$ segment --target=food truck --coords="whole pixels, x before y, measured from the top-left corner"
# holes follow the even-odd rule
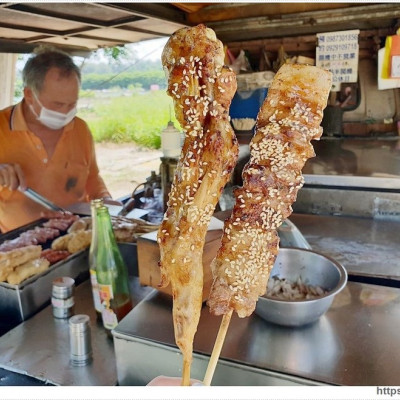
[[[397,43],[400,13],[400,4],[391,3],[131,3],[1,3],[0,8],[0,66],[3,78],[0,82],[0,104],[4,107],[11,103],[16,53],[30,53],[38,44],[51,43],[73,54],[87,54],[96,49],[170,36],[178,29],[203,24],[215,31],[225,48],[225,59],[237,75],[238,87],[231,104],[230,119],[239,143],[239,157],[230,181],[225,187],[206,235],[203,258],[205,288],[200,320],[193,347],[192,377],[203,381],[221,320],[211,315],[206,304],[212,280],[210,265],[220,246],[224,220],[229,216],[234,203],[234,189],[243,184],[242,172],[250,157],[249,143],[255,132],[256,118],[278,69],[285,63],[318,66],[333,73],[332,87],[322,121],[323,133],[319,141],[313,143],[316,157],[308,160],[303,170],[304,183],[293,205],[293,214],[278,228],[283,254],[299,249],[325,258],[341,272],[340,290],[317,319],[297,326],[269,320],[259,308],[247,318],[232,317],[213,378],[212,385],[307,385],[396,386],[400,369],[397,327],[400,323],[400,102]],[[148,211],[141,209],[139,200],[146,192],[138,192],[132,199],[127,186],[127,194],[121,201],[130,208],[121,216],[122,206],[112,208],[115,235],[128,269],[133,309],[115,328],[110,339],[96,318],[89,276],[88,245],[54,264],[48,269],[19,283],[0,282],[0,385],[145,385],[159,375],[179,376],[182,361],[174,336],[171,288],[159,288],[160,274],[158,263],[160,253],[156,238],[158,225],[149,220]],[[92,362],[78,368],[70,364],[70,338],[68,319],[54,318],[51,301],[53,281],[61,276],[75,279],[74,313],[90,316]],[[147,180],[148,187],[162,189],[164,208],[180,156],[166,154],[160,161],[160,172]],[[49,221],[43,219],[0,235],[0,245],[9,243]],[[68,210],[82,220],[90,215],[89,204],[73,204]],[[42,247],[51,248],[53,239],[46,239]],[[303,261],[305,270],[313,261]],[[68,227],[60,231],[62,236],[67,234]],[[289,318],[296,319],[300,310]]]

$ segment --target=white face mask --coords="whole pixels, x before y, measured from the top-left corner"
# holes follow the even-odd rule
[[[39,122],[51,129],[55,130],[60,129],[67,125],[75,116],[77,112],[76,106],[72,109],[66,114],[58,112],[45,108],[41,103],[35,93],[34,95],[35,99],[41,107],[40,115],[37,114],[31,104],[30,107]]]

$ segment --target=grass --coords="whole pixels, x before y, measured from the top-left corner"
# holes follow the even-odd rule
[[[123,91],[121,90],[115,90],[104,92],[95,92],[85,91],[81,93],[79,111],[78,115],[87,122],[92,132],[95,142],[129,143],[133,142],[143,147],[156,149],[160,148],[161,142],[161,131],[166,127],[171,115],[176,127],[179,128],[179,124],[175,121],[173,110],[172,101],[164,90],[145,92],[138,90]]]

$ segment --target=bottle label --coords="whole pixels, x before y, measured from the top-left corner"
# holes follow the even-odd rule
[[[102,305],[100,296],[98,283],[97,280],[96,271],[92,269],[90,269],[90,278],[92,287],[92,291],[94,304],[96,311],[101,313],[102,309]]]
[[[113,293],[112,286],[110,285],[98,284],[102,308],[102,316],[103,324],[106,329],[114,329],[118,324],[118,320],[116,315],[111,308],[111,300],[114,298]]]
[[[99,284],[98,282],[99,294],[102,306],[106,306],[106,308],[109,308],[110,306],[110,300],[114,298],[112,287],[112,285]]]
[[[117,316],[116,315],[113,311],[112,309],[103,309],[102,312],[102,316],[103,324],[106,329],[114,329],[118,324]]]

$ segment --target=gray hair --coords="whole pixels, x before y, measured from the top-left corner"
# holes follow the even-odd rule
[[[43,87],[44,80],[47,73],[51,68],[56,68],[60,70],[61,76],[68,77],[74,72],[77,76],[80,83],[81,81],[81,73],[79,67],[74,63],[72,58],[67,54],[55,48],[46,48],[41,49],[28,60],[24,67],[22,74],[24,87],[27,87],[31,89],[36,93],[40,93]]]

